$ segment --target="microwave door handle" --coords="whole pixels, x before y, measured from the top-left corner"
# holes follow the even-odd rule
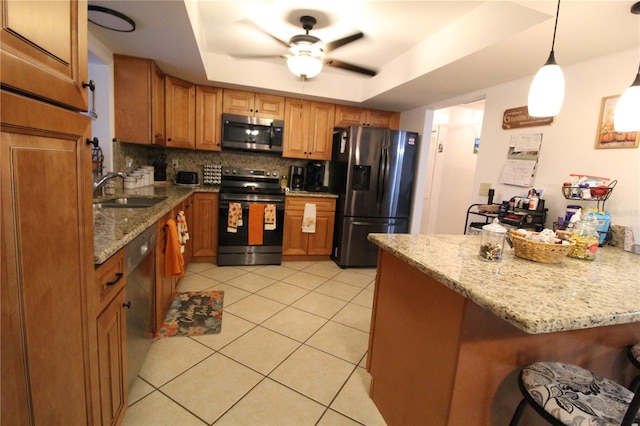
[[[270,124],[269,143],[269,149],[272,149],[273,140],[275,136],[275,132],[274,128],[273,123]]]

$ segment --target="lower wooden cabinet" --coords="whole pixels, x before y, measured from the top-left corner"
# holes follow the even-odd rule
[[[193,197],[193,217],[190,235],[192,242],[192,260],[195,262],[212,262],[216,260],[217,254],[218,229],[219,217],[219,194],[215,193],[196,193]]]
[[[333,198],[311,197],[287,197],[285,204],[285,210],[283,236],[283,256],[323,256],[330,255],[332,247],[335,218],[335,212],[336,200]],[[306,203],[312,203],[316,205],[316,226],[315,233],[302,233],[302,226],[304,208]]]
[[[128,389],[126,365],[126,316],[124,303],[125,299],[125,249],[122,249],[104,263],[96,268],[96,284],[99,297],[96,322],[99,380],[100,416],[102,425],[115,425],[121,423],[126,410],[128,398]]]

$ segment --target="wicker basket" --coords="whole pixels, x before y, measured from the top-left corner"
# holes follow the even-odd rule
[[[515,250],[515,255],[519,257],[541,263],[560,263],[571,251],[576,243],[572,241],[568,241],[569,244],[557,244],[534,241],[514,231],[509,231],[510,236]],[[561,239],[566,239],[571,233],[560,231],[556,233]]]

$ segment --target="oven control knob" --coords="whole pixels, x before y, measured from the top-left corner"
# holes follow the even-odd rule
[[[233,169],[232,173],[235,174],[237,174],[237,170],[235,169]]]
[[[271,175],[272,174],[268,171],[267,170],[266,175],[267,177]]]
[[[273,171],[272,173],[273,177],[277,177],[278,173],[277,171]]]

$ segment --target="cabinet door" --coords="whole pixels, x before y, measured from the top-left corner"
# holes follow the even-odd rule
[[[361,108],[345,106],[343,105],[337,105],[335,115],[335,127],[366,126],[366,110]]]
[[[121,423],[126,409],[128,397],[128,388],[125,363],[126,349],[126,319],[124,305],[125,293],[123,288],[107,306],[97,318],[96,322],[98,346],[98,364],[100,383],[100,404],[102,425],[116,425]]]
[[[255,94],[255,116],[263,118],[284,119],[285,113],[285,97],[263,94],[259,94]]]
[[[297,99],[287,99],[285,105],[285,124],[283,143],[283,151],[282,156],[288,158],[296,158],[307,159],[307,140],[309,136],[309,122],[310,106],[309,102]]]
[[[151,143],[157,145],[164,146],[166,142],[165,131],[165,86],[164,75],[154,62],[150,60],[151,86],[151,97],[150,101],[151,115]]]
[[[156,253],[156,284],[154,290],[154,333],[160,329],[163,323],[169,306],[173,299],[172,295],[177,281],[174,277],[165,277],[165,258],[166,236],[166,223],[172,214],[167,214],[158,221],[158,225]]]
[[[367,125],[368,126],[372,127],[398,129],[398,120],[399,122],[398,114],[390,111],[368,110]]]
[[[222,96],[223,90],[219,88],[200,86],[196,86],[196,135],[195,146],[196,150],[221,151],[221,136]]]
[[[311,102],[310,107],[308,142],[308,158],[312,160],[331,160],[335,114],[335,105],[326,103]]]
[[[307,255],[308,238],[308,234],[302,232],[303,211],[299,210],[295,210],[285,209],[283,227],[283,255]]]
[[[39,97],[78,111],[88,111],[88,88],[84,88],[82,83],[87,81],[87,2],[82,0],[38,1],[21,1],[3,1],[0,10],[0,19],[2,26],[0,37],[0,51],[2,68],[1,79],[2,84]],[[105,96],[106,88],[99,88]]]
[[[191,235],[193,242],[193,258],[204,257],[213,257],[217,256],[218,225],[219,217],[219,196],[215,193],[194,193],[193,218],[193,223]]]
[[[332,250],[334,225],[335,219],[335,213],[331,212],[316,212],[316,232],[312,234],[308,234],[308,243],[307,254],[312,255],[330,255]]]
[[[255,97],[253,92],[240,91],[227,89],[224,89],[223,94],[223,112],[225,113],[250,116],[253,116],[255,107],[254,103]]]
[[[170,76],[165,76],[165,120],[166,142],[166,147],[179,148],[194,149],[195,145],[195,85],[189,82]]]
[[[90,134],[90,119],[83,115],[2,91],[0,101],[1,142],[0,149],[0,203],[2,207],[0,252],[1,358],[1,393],[0,424],[93,424],[93,414],[89,411],[97,397],[93,390],[97,388],[97,370],[91,357],[95,352],[95,321],[95,314],[89,310],[98,297],[95,293],[93,257],[93,231],[91,181],[91,148],[85,142]]]

